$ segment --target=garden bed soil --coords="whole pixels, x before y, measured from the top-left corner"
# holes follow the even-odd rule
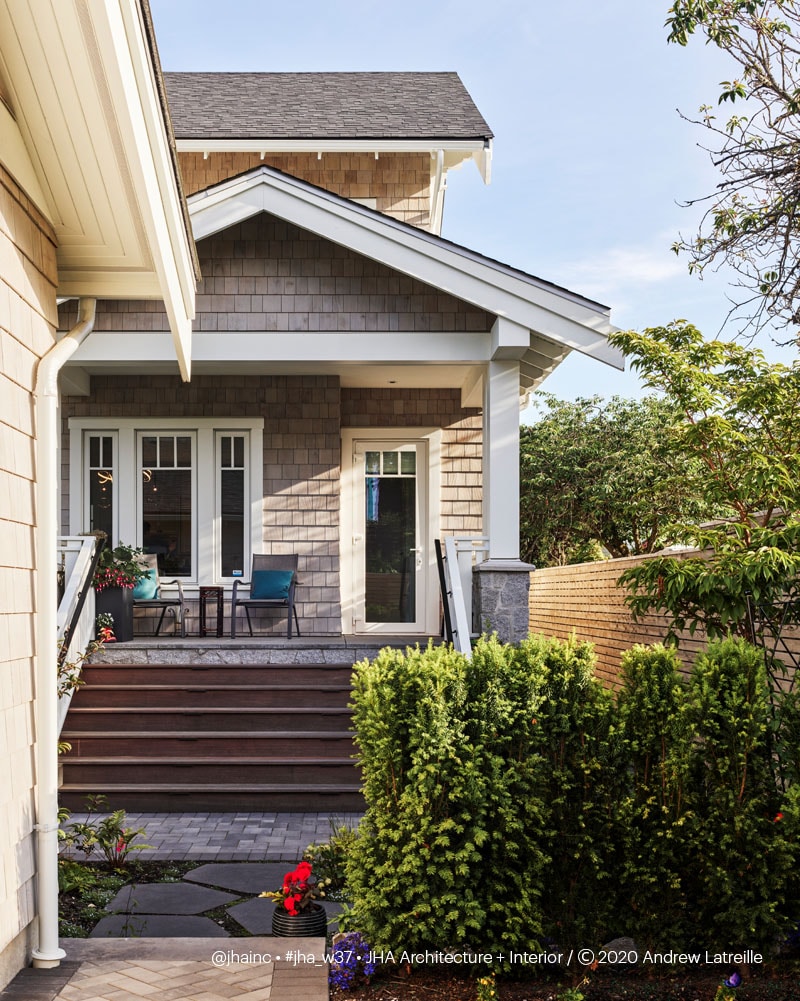
[[[586,1001],[713,1001],[722,981],[731,971],[720,968],[719,972],[711,970],[680,972],[658,978],[650,978],[634,974],[620,975],[610,972],[592,973],[590,982],[579,987]],[[454,976],[451,971],[421,967],[404,977],[397,972],[378,974],[369,985],[350,991],[331,990],[331,1001],[476,1001],[475,977]],[[800,972],[795,963],[777,965],[746,978],[741,987],[731,994],[739,1001],[800,1001]],[[570,985],[569,981],[497,981],[498,1001],[556,1001]]]

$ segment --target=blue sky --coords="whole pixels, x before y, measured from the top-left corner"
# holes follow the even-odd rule
[[[449,175],[443,236],[610,305],[616,326],[643,328],[685,317],[709,335],[717,335],[728,311],[727,286],[719,274],[699,281],[669,249],[678,232],[693,233],[699,210],[680,207],[681,201],[710,192],[719,179],[700,145],[703,131],[681,120],[676,109],[693,116],[701,104],[715,101],[719,83],[736,72],[722,54],[697,42],[684,49],[666,43],[665,19],[669,0],[579,0],[558,4],[527,0],[405,2],[391,6],[356,0],[346,2],[265,3],[261,0],[151,0],[162,65],[167,70],[329,71],[342,70],[457,70],[495,134],[492,184],[486,188],[472,165]],[[573,353],[546,382],[545,389],[567,398],[595,393],[639,395],[638,380]]]

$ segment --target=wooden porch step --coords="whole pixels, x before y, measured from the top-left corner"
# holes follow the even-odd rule
[[[299,757],[250,758],[232,757],[223,759],[211,757],[131,757],[121,756],[114,759],[81,756],[75,760],[63,762],[65,784],[97,785],[107,788],[122,771],[135,776],[138,782],[168,788],[174,784],[191,786],[222,783],[231,778],[238,784],[262,785],[303,783],[325,785],[352,782],[356,775],[351,758]]]
[[[89,684],[79,689],[73,697],[75,709],[127,707],[134,701],[137,707],[155,707],[212,708],[223,703],[227,708],[314,707],[346,707],[350,693],[350,684],[317,684],[312,687],[306,684],[259,684],[247,685],[205,684],[195,681],[191,683],[136,684],[133,696],[130,684]]]
[[[314,685],[329,684],[350,685],[353,669],[352,665],[338,663],[278,664],[239,663],[185,664],[166,663],[162,664],[101,664],[87,664],[83,669],[82,676],[87,685],[100,684],[140,685],[145,684],[195,684],[199,681],[205,684],[240,685],[265,684]]]
[[[193,784],[173,784],[160,788],[148,784],[116,782],[105,784],[101,791],[107,796],[112,809],[122,807],[131,812],[188,812],[204,810],[219,812],[243,811],[252,812],[278,811],[295,812],[362,812],[365,806],[358,783],[336,783],[328,785],[296,783],[213,783],[201,787]],[[65,784],[61,786],[60,804],[75,812],[85,809],[86,795],[97,791],[78,784]]]
[[[73,749],[61,758],[63,804],[73,810],[83,809],[88,794],[105,793],[112,808],[155,811],[230,810],[364,810],[359,771],[355,758],[350,703],[352,666],[311,662],[307,664],[220,663],[92,664],[83,669],[84,683],[74,694],[62,735]]]
[[[192,708],[174,707],[149,707],[144,709],[129,706],[109,708],[70,708],[67,719],[70,729],[89,731],[128,730],[135,729],[155,732],[166,731],[267,731],[297,729],[306,730],[317,728],[348,731],[352,719],[348,708],[326,707],[316,710],[310,707],[284,707],[251,709],[239,707]]]
[[[103,731],[64,730],[61,738],[70,744],[75,756],[113,758],[134,756],[145,748],[148,756],[165,757],[214,757],[227,759],[239,755],[250,757],[265,757],[287,755],[311,756],[352,757],[355,747],[352,734],[347,731],[207,731],[203,732]]]

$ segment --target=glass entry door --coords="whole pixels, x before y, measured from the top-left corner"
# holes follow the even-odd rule
[[[357,631],[393,633],[418,633],[424,631],[427,504],[427,443],[420,441],[397,441],[363,440],[354,442],[355,507],[354,516],[354,564]]]

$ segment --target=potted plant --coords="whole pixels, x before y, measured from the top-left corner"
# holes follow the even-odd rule
[[[285,874],[281,890],[264,892],[259,895],[275,901],[275,908],[272,920],[272,935],[282,937],[325,937],[327,929],[327,916],[323,907],[315,901],[326,896],[326,887],[331,880],[315,881],[311,879],[313,867],[306,861],[301,861],[297,868]]]
[[[142,563],[143,549],[120,543],[115,548],[105,547],[101,552],[93,580],[96,597],[96,612],[100,615],[110,615],[113,619],[115,637],[117,641],[130,641],[133,637],[133,590],[137,582],[147,575],[147,569]]]

